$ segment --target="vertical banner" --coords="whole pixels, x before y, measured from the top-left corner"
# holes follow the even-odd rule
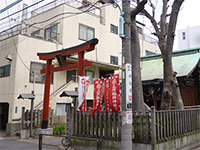
[[[128,110],[132,110],[132,65],[130,64],[126,64],[126,79],[125,77],[126,83],[126,109]]]
[[[117,75],[112,75],[110,81],[110,95],[109,93],[110,99],[109,97],[110,101],[109,106],[112,111],[114,111],[118,112],[120,108],[120,102],[119,87],[119,74],[115,74]]]
[[[79,76],[78,92],[78,109],[82,110],[80,111],[85,111],[86,109],[86,105],[85,107],[86,103],[86,95],[88,90],[89,84],[89,77],[81,76]]]
[[[103,92],[102,94],[103,90],[103,80],[94,80],[94,104],[93,102],[94,106],[93,109],[91,111],[91,116],[93,117],[96,110],[99,112],[100,110],[101,112],[101,106],[102,96]]]
[[[110,79],[106,79],[105,81],[104,88],[104,93],[103,91],[104,95],[103,93],[104,97],[105,109],[107,111],[111,110],[108,108],[110,108],[109,105],[109,95],[110,83]]]
[[[94,109],[97,110],[98,110],[98,113],[101,109],[101,107],[102,95],[103,85],[103,81],[101,80],[95,80],[94,83]]]

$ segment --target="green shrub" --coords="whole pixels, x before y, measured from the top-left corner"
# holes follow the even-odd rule
[[[56,126],[58,127],[54,127],[53,130],[53,134],[55,134],[60,135],[65,134],[66,130],[65,126]]]

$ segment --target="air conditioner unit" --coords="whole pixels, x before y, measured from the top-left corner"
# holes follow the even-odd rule
[[[43,36],[37,34],[36,33],[35,38],[43,39]]]
[[[31,34],[26,32],[24,32],[23,35],[30,36],[31,36]]]
[[[58,42],[54,39],[49,38],[46,40],[53,42]]]

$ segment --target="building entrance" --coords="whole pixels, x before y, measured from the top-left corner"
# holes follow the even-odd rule
[[[0,130],[6,130],[6,125],[8,122],[8,115],[9,107],[9,103],[0,103]]]

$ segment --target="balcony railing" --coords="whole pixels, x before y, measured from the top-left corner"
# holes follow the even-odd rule
[[[156,44],[158,44],[158,40],[149,36],[148,36],[144,34],[139,34],[139,38],[150,43],[158,45]]]
[[[56,0],[54,1],[53,1],[43,6],[36,9],[31,12],[31,17],[33,17],[37,15],[47,11],[60,5],[65,4],[69,5],[70,6],[78,9],[83,11],[87,9],[88,7],[89,6],[84,4],[84,0]],[[100,10],[98,8],[94,8],[89,12],[87,12],[95,16],[100,17]]]

